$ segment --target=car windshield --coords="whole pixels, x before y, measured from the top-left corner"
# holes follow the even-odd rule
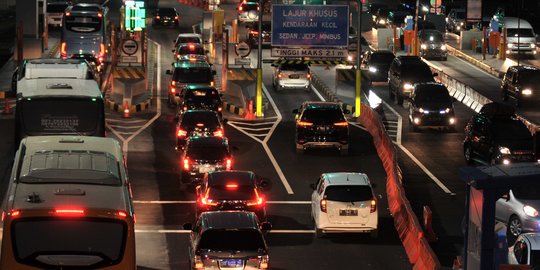
[[[417,90],[414,97],[415,101],[424,102],[425,102],[447,103],[451,102],[451,98],[448,92],[445,88],[441,87],[423,87]]]
[[[201,41],[199,37],[189,36],[183,36],[179,37],[177,42],[178,44],[185,43],[192,43],[201,44]]]
[[[175,68],[173,76],[173,80],[180,83],[202,83],[209,84],[212,80],[212,71],[208,68],[203,68],[197,67],[189,68]]]
[[[247,3],[242,5],[243,11],[247,11],[256,10],[258,9],[258,4],[254,3]]]
[[[223,185],[214,185],[210,187],[209,193],[209,197],[213,200],[255,200],[256,196],[254,189],[254,187],[247,185],[240,185],[236,188],[232,189],[227,187]]]
[[[191,46],[187,45],[189,46],[182,46],[178,48],[177,53],[181,55],[191,54],[204,55],[205,55],[205,52],[203,48],[199,46]]]
[[[519,75],[519,79],[523,85],[539,87],[540,85],[540,70],[523,70],[525,71],[520,71]]]
[[[394,55],[389,53],[373,53],[370,57],[370,62],[375,63],[386,64],[390,65],[393,59],[394,59]]]
[[[176,13],[174,9],[170,8],[166,8],[164,9],[158,9],[156,12],[157,15],[164,16],[176,16]]]
[[[220,145],[197,144],[195,145],[190,145],[187,151],[187,155],[190,159],[197,160],[222,160],[227,157],[229,153],[226,146]]]
[[[333,108],[319,108],[315,109],[306,109],[302,115],[301,121],[305,121],[310,122],[317,124],[330,124],[338,122],[342,122],[345,121],[343,114],[339,109]]]
[[[512,188],[512,192],[515,198],[519,199],[520,200],[540,200],[540,188],[536,186],[524,186],[522,187]]]
[[[532,136],[530,132],[524,124],[519,120],[509,119],[507,120],[494,121],[491,129],[494,134],[494,138],[500,140],[532,140]]]
[[[330,201],[348,202],[352,202],[367,201],[373,199],[373,195],[370,186],[352,185],[337,185],[335,186],[328,186],[324,193],[325,198]]]
[[[406,78],[433,78],[433,75],[430,68],[425,64],[421,63],[423,64],[417,64],[403,65],[402,70],[402,76]]]
[[[444,42],[444,39],[442,33],[436,33],[430,32],[432,33],[422,33],[421,32],[420,37],[423,42],[440,43]]]
[[[507,36],[510,37],[531,37],[531,38],[535,37],[534,33],[532,29],[523,28],[519,29],[515,28],[508,28],[507,31]]]
[[[281,70],[288,71],[303,71],[307,72],[308,70],[308,65],[304,64],[284,64],[282,65],[281,66]]]
[[[185,101],[187,101],[187,103],[202,103],[211,105],[220,103],[220,97],[216,90],[214,89],[202,89],[200,90],[190,90],[186,91],[185,96]]]
[[[255,230],[207,230],[202,235],[198,247],[199,250],[226,251],[254,251],[265,250],[265,245],[261,234]]]
[[[100,31],[102,22],[102,18],[100,17],[88,15],[72,15],[70,16],[65,16],[65,27],[70,31],[80,33],[91,33]]]
[[[182,116],[181,125],[183,127],[192,127],[197,125],[198,124],[204,124],[204,127],[210,128],[214,128],[218,126],[219,126],[219,122],[218,117],[215,113],[197,113],[187,112]]]

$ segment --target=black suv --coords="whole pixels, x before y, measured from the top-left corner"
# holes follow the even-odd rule
[[[181,101],[180,104],[181,111],[184,112],[188,110],[209,110],[217,112],[221,119],[222,113],[222,109],[223,103],[221,98],[222,94],[220,94],[216,88],[212,86],[192,85],[187,85],[180,94]]]
[[[532,66],[510,66],[508,69],[502,81],[501,89],[502,99],[503,101],[507,101],[509,96],[516,99],[517,105],[520,106],[527,100],[531,100],[540,101],[540,69]]]
[[[194,225],[188,223],[183,226],[185,230],[191,230],[190,238],[190,242],[188,246],[190,269],[269,269],[269,260],[268,249],[264,234],[271,229],[271,224],[267,222],[259,222],[255,214],[251,212],[235,211],[213,211],[202,213]]]
[[[250,171],[238,171],[226,171],[212,172],[205,175],[201,184],[196,187],[197,201],[195,208],[196,216],[205,211],[230,210],[236,210],[254,212],[260,220],[266,220],[266,202],[263,195],[263,187],[267,187],[268,183],[264,180],[258,181],[255,174]]]
[[[295,136],[297,153],[303,154],[305,149],[312,147],[331,147],[339,149],[342,155],[347,155],[349,147],[349,126],[344,114],[348,114],[350,111],[343,111],[339,103],[333,102],[304,102],[299,109],[292,110],[296,116],[296,131]]]
[[[415,83],[435,82],[434,77],[438,75],[437,73],[432,73],[430,67],[417,56],[398,56],[393,60],[388,73],[388,83],[390,99],[395,101],[398,105],[402,105],[405,98],[409,98]]]
[[[465,129],[465,137],[463,145],[464,149],[464,154],[467,164],[471,164],[475,161],[486,164],[509,164],[515,162],[531,162],[535,161],[534,145],[534,139],[530,132],[523,122],[518,119],[515,114],[513,108],[500,103],[490,103],[483,106],[480,112],[472,117]]]
[[[175,8],[158,8],[154,13],[153,23],[152,26],[154,27],[158,25],[164,26],[165,25],[171,25],[177,27],[179,27],[179,15]]]
[[[423,30],[418,33],[420,44],[420,55],[425,58],[434,59],[439,59],[445,61],[447,60],[447,48],[445,44],[443,33],[439,31],[435,30]]]
[[[178,121],[176,129],[176,139],[177,137],[176,150],[184,149],[187,139],[192,136],[211,136],[224,137],[224,129],[219,117],[216,112],[207,110],[188,110],[180,115]]]
[[[215,75],[215,70],[212,70],[211,66],[209,63],[201,61],[182,61],[173,63],[173,70],[167,70],[165,74],[172,75],[168,96],[168,104],[172,104],[179,105],[180,99],[180,94],[188,84],[207,86],[214,86],[213,75]]]
[[[181,163],[181,182],[184,183],[190,184],[201,180],[205,173],[226,170],[230,170],[232,165],[232,156],[227,138],[215,136],[192,136],[187,139],[185,148],[180,159]]]
[[[391,64],[395,56],[392,51],[379,50],[381,51],[370,51],[366,52],[362,60],[361,68],[367,70],[367,72],[363,72],[370,83],[373,82],[388,82],[388,72]]]
[[[409,123],[412,131],[417,131],[420,126],[439,126],[446,127],[450,130],[455,130],[455,125],[456,121],[455,117],[453,104],[454,100],[449,94],[448,90],[445,85],[438,83],[424,83],[420,84],[416,84],[410,97],[409,116]]]

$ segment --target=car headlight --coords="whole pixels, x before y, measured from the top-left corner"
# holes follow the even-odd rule
[[[534,208],[528,205],[525,205],[523,208],[524,212],[529,216],[534,217],[538,216],[538,211]]]
[[[462,26],[464,25],[464,22],[459,22],[459,25]]]
[[[380,19],[379,22],[379,24],[386,24],[386,21],[384,19]]]
[[[423,50],[427,49],[427,45],[425,44],[421,44],[420,48],[421,46],[421,50],[422,48]]]
[[[405,90],[409,90],[413,89],[413,85],[409,83],[405,83],[403,86],[403,87]]]
[[[536,44],[532,43],[531,42],[530,48],[532,49],[536,48]]]
[[[377,68],[369,66],[371,67],[368,68],[369,72],[376,73],[378,71]]]
[[[347,59],[348,61],[352,61],[353,60],[353,56],[352,55],[348,55]]]
[[[509,148],[505,147],[499,147],[499,152],[502,154],[511,154],[511,152]]]
[[[428,114],[431,112],[428,110],[426,110],[422,108],[421,109],[420,107],[419,112],[424,114]]]
[[[444,45],[441,45],[440,49],[441,47],[441,50],[446,50],[447,49],[446,45],[442,44]]]
[[[445,114],[450,112],[450,110],[451,109],[447,108],[444,110],[440,110],[439,113],[441,114]]]
[[[532,90],[527,88],[527,89],[522,90],[522,94],[525,95],[529,96],[527,95],[532,95]]]

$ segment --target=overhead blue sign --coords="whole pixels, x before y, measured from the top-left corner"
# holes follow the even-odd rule
[[[272,46],[317,47],[347,47],[348,43],[348,31],[349,13],[347,5],[272,5]]]

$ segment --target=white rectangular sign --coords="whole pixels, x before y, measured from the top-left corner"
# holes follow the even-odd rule
[[[300,57],[321,58],[343,58],[347,57],[347,49],[323,48],[272,48],[271,53],[271,57]]]

